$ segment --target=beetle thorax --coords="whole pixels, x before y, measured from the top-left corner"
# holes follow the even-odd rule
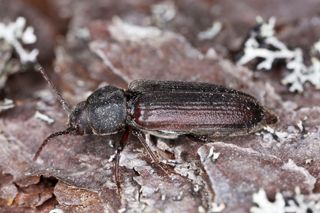
[[[70,115],[69,123],[71,127],[77,128],[78,132],[85,134],[107,135],[115,133],[121,130],[125,127],[126,123],[127,112],[126,107],[126,98],[123,90],[110,86],[106,86],[99,89],[92,93],[85,102],[82,102],[77,105]]]

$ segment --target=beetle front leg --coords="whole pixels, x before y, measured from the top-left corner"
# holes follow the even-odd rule
[[[130,135],[131,129],[131,128],[127,126],[121,138],[117,147],[116,148],[115,164],[114,169],[115,180],[117,187],[118,194],[120,195],[121,186],[120,183],[120,175],[119,168],[120,168],[119,164],[120,158],[120,154],[124,147],[127,143],[129,135]]]

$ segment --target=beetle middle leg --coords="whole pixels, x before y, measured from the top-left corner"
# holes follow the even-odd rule
[[[136,135],[140,142],[143,146],[151,158],[153,162],[154,163],[158,166],[159,166],[162,171],[167,175],[169,175],[168,171],[168,168],[163,166],[163,165],[160,161],[156,154],[154,153],[146,142],[142,132],[138,130],[135,130],[134,133]]]

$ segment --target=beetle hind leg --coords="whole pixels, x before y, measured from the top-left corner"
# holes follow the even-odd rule
[[[156,154],[152,151],[150,147],[146,142],[144,137],[143,136],[142,132],[138,131],[135,131],[135,135],[136,135],[140,142],[148,153],[151,158],[153,162],[159,164],[160,162],[160,161]]]

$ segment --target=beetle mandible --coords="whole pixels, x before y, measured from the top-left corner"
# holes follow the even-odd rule
[[[38,158],[44,146],[54,137],[66,134],[89,135],[108,135],[117,133],[123,130],[123,136],[119,143],[117,155],[117,162],[120,153],[127,140],[130,131],[133,130],[140,141],[155,161],[155,156],[144,141],[142,133],[148,133],[155,136],[164,138],[173,139],[181,135],[190,135],[198,137],[216,138],[219,137],[230,137],[244,135],[260,130],[263,126],[277,122],[277,117],[267,109],[260,105],[254,97],[242,92],[213,84],[205,83],[174,81],[137,80],[130,83],[127,90],[120,89],[112,86],[107,86],[100,88],[95,91],[84,101],[76,105],[72,111],[51,82],[41,66],[38,69],[56,93],[63,106],[69,113],[68,129],[54,133],[45,139],[35,155],[34,159]],[[117,175],[117,165],[116,167],[116,177]]]

